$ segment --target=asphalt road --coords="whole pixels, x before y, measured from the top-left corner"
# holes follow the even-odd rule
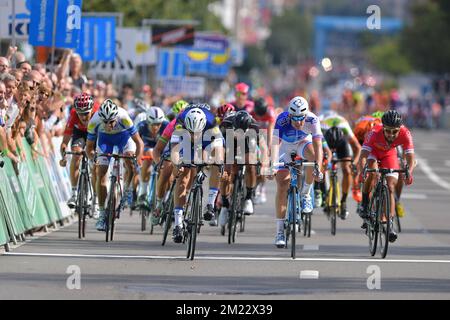
[[[170,239],[164,248],[160,244],[162,229],[156,228],[153,235],[141,232],[139,214],[122,216],[117,226],[116,241],[105,244],[104,234],[94,230],[94,221],[89,221],[86,240],[77,240],[77,224],[73,223],[50,233],[38,235],[8,253],[0,252],[0,299],[251,299],[450,299],[450,132],[413,131],[419,165],[414,176],[414,184],[404,189],[403,202],[407,212],[402,221],[403,231],[396,242],[390,246],[387,258],[381,261],[379,253],[372,258],[368,251],[368,241],[361,228],[361,220],[355,213],[356,206],[352,199],[348,204],[351,214],[346,221],[338,220],[337,235],[332,237],[327,219],[318,208],[313,217],[313,234],[310,238],[298,237],[297,260],[290,259],[290,249],[278,249],[273,245],[275,231],[274,212],[275,183],[268,184],[268,203],[256,206],[256,214],[248,218],[245,233],[239,234],[235,244],[228,246],[226,238],[221,236],[217,227],[204,226],[197,240],[196,260],[190,262],[185,259],[185,245],[175,244]]]

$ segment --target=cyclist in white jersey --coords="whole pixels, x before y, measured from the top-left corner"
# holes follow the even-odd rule
[[[323,178],[322,169],[322,161],[323,157],[322,144],[322,133],[318,117],[309,110],[308,102],[303,97],[297,96],[291,100],[288,107],[288,111],[280,114],[277,119],[273,136],[279,141],[272,146],[273,154],[279,158],[279,162],[291,162],[291,153],[294,152],[303,159],[316,162],[319,170],[315,171],[312,167],[305,168],[305,181],[303,186],[300,186],[301,193],[303,198],[302,207],[303,212],[310,213],[314,210],[310,193],[314,179],[319,181]],[[290,174],[288,169],[280,166],[276,175],[277,188],[276,203],[276,234],[275,245],[280,248],[285,246],[284,224],[287,207],[287,195],[290,184]]]

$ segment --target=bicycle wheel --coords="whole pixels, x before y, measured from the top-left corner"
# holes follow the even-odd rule
[[[172,194],[170,194],[170,196],[168,200],[168,203],[165,203],[163,207],[164,208],[163,217],[164,222],[163,233],[162,244],[164,247],[167,237],[168,233],[171,227],[172,223],[173,215],[172,217],[173,211],[173,201]]]
[[[236,177],[235,182],[233,186],[233,192],[230,207],[228,219],[228,244],[234,243],[235,242],[235,238],[237,219],[237,212],[238,206],[239,196],[238,192],[240,188],[240,185],[238,177]]]
[[[377,213],[378,207],[377,209],[378,197],[376,190],[370,200],[369,207],[369,217],[365,220],[367,224],[367,235],[369,239],[369,249],[371,256],[374,256],[376,252],[378,242],[379,222],[377,217]]]
[[[331,202],[330,213],[331,233],[333,236],[336,235],[336,224],[338,212],[338,191],[337,176],[333,176],[330,186],[331,199],[330,197]]]
[[[82,229],[82,237],[85,238],[86,224],[86,216],[90,214],[90,204],[88,204],[89,184],[88,176],[83,174],[85,182],[83,190],[84,190],[83,195],[84,200],[83,203],[83,210]]]
[[[401,228],[400,217],[398,213],[397,207],[397,203],[396,203],[395,210],[394,225],[395,231],[399,233],[401,232]],[[397,202],[397,200],[395,201]]]
[[[83,192],[84,184],[84,180],[82,174],[79,178],[78,185],[78,196],[76,205],[75,210],[78,216],[78,238],[82,240],[83,234],[82,236],[83,230],[83,226],[84,206]]]
[[[201,203],[202,205],[201,197],[199,189],[195,190],[192,198],[191,209],[188,215],[187,220],[187,235],[188,239],[187,252],[187,259],[193,260],[195,255],[195,251],[197,234],[198,222],[201,212]]]
[[[106,242],[113,239],[114,218],[116,209],[116,182],[113,176],[111,179],[110,189],[107,207],[106,210]]]
[[[388,187],[385,185],[383,185],[382,189],[380,205],[378,209],[378,214],[379,224],[381,227],[379,233],[379,245],[381,257],[385,258],[387,254],[389,241],[390,225],[390,200]],[[383,215],[387,220],[383,223],[382,221]]]
[[[142,209],[141,207],[140,211],[141,219],[141,231],[145,231],[146,230],[147,218],[148,211],[146,209]]]
[[[296,256],[296,222],[297,210],[295,200],[295,196],[296,192],[295,188],[291,188],[288,199],[289,199],[288,206],[289,204],[289,211],[287,216],[289,221],[288,228],[286,229],[290,229],[291,237],[291,256],[294,260]]]

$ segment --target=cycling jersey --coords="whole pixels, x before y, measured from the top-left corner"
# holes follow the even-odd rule
[[[294,151],[305,160],[305,156],[304,152],[307,146],[312,143],[312,138],[318,138],[322,140],[323,136],[321,131],[320,122],[317,116],[311,112],[308,112],[303,128],[300,130],[295,129],[292,125],[288,112],[283,112],[278,117],[275,125],[275,129],[273,134],[274,138],[278,138],[281,143],[279,152],[280,154],[279,162],[289,161],[290,153]],[[279,167],[279,169],[284,169],[286,168]]]
[[[386,141],[383,130],[383,125],[376,125],[373,129],[367,136],[362,148],[364,150],[370,152],[369,159],[375,159],[381,162],[380,166],[383,168],[399,169],[399,165],[397,157],[397,153],[396,146],[402,146],[405,154],[414,153],[414,147],[410,131],[404,126],[400,126],[400,131],[396,139],[390,144]]]
[[[64,133],[64,135],[68,135],[68,136],[73,134],[74,129],[79,130],[77,131],[87,132],[87,126],[82,123],[79,118],[75,108],[72,108],[70,112],[70,113]],[[91,117],[92,118],[94,114],[99,110],[100,104],[96,102],[95,102],[92,110]]]
[[[235,107],[236,111],[236,112],[244,110],[250,113],[254,112],[254,102],[250,100],[246,100],[246,101],[243,107],[240,107],[238,106],[236,101],[231,102],[230,104],[231,104]]]
[[[261,129],[267,129],[269,125],[275,123],[276,119],[275,111],[274,111],[273,107],[269,106],[266,113],[262,116],[257,115],[254,111],[250,113],[251,115],[259,125]]]
[[[342,130],[344,134],[347,138],[350,138],[354,136],[354,134],[348,121],[343,117],[339,115],[335,114],[334,115],[326,116],[325,117],[321,116],[320,119],[321,128],[324,132],[334,126],[335,127],[342,129]]]
[[[137,124],[138,131],[144,143],[144,147],[147,149],[150,148],[154,148],[158,139],[164,131],[167,126],[169,123],[168,121],[164,121],[161,125],[161,126],[155,136],[151,136],[151,133],[149,129],[149,126],[146,120],[144,120]]]
[[[102,153],[112,153],[115,146],[119,148],[119,153],[130,152],[135,152],[136,148],[134,141],[130,138],[138,132],[127,112],[124,108],[119,108],[118,111],[117,120],[111,131],[107,132],[105,130],[105,125],[98,113],[98,112],[93,116],[88,125],[88,140],[93,141],[97,140],[97,152]],[[105,157],[99,157],[97,162],[101,165],[108,165],[109,159]]]
[[[366,137],[366,136],[370,131],[374,125],[381,124],[381,119],[377,118],[374,117],[370,115],[366,115],[358,119],[355,123],[355,125],[353,131],[356,137],[361,144],[363,143]]]

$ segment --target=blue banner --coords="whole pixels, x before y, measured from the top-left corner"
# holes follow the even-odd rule
[[[81,27],[81,16],[82,0],[35,0],[31,2],[31,10],[29,43],[35,46],[42,46],[51,47],[53,43],[53,35],[54,23],[55,5],[57,4],[56,16],[55,41],[55,46],[61,48],[77,48],[78,44]]]
[[[111,62],[115,60],[116,32],[115,24],[117,20],[113,17],[82,17],[82,28],[80,36],[80,42],[77,51],[80,55],[83,61],[92,61]]]
[[[79,46],[76,53],[79,53],[83,61],[95,61],[95,35],[94,30],[95,22],[95,18],[89,17],[83,17],[81,22],[82,28],[80,35],[80,39]]]
[[[185,49],[173,48],[160,48],[159,50],[157,66],[157,79],[171,78],[184,77],[186,73],[186,68],[187,58]]]
[[[115,28],[116,19],[113,17],[107,17],[103,18],[96,18],[95,25],[96,47],[97,51],[95,61],[114,61],[115,57],[115,47],[116,43]]]

